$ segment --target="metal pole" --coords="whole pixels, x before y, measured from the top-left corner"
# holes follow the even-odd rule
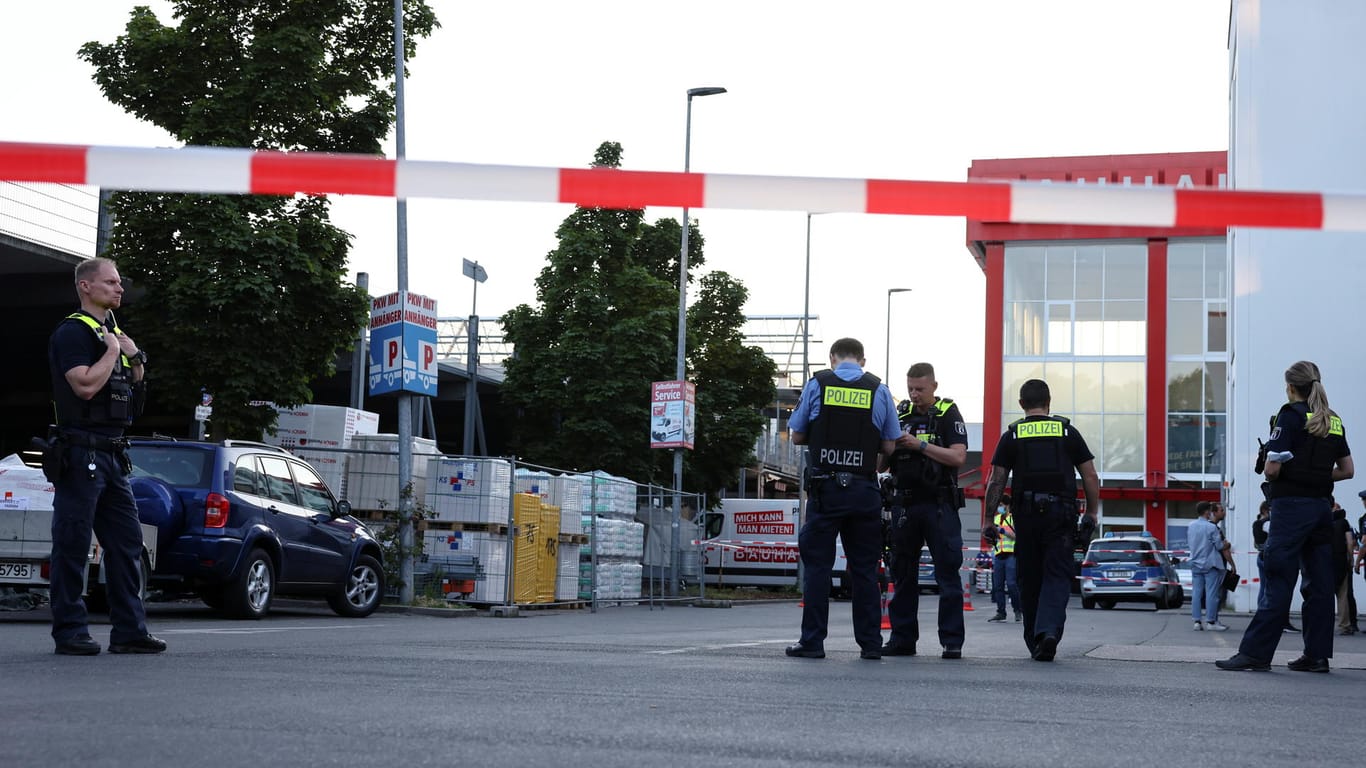
[[[890,308],[893,289],[888,289],[887,297],[886,320],[885,350],[884,355],[884,363],[885,367],[884,376],[884,383],[890,382]]]
[[[684,207],[682,213],[682,224],[679,279],[678,332],[676,350],[676,380],[681,382],[685,379],[686,329],[686,288],[688,272],[689,246],[689,209]],[[677,564],[681,523],[680,513],[683,466],[683,449],[677,447],[674,451],[673,474],[673,515],[671,535],[671,574],[669,582],[669,596],[677,597],[678,583]],[[713,95],[726,92],[724,88],[714,87],[690,88],[687,93],[687,105],[685,127],[685,155],[684,172],[688,173],[690,168],[691,107],[694,96]]]
[[[812,214],[808,211],[806,219],[806,236],[803,327],[803,367],[799,385],[799,398],[809,376],[810,279],[811,243],[811,232]],[[796,523],[797,530],[800,530],[806,515],[807,507],[805,479],[805,463],[806,451],[804,446],[798,446],[798,477],[799,481],[798,512]],[[799,591],[803,589],[804,568],[799,557],[797,573],[797,587]]]
[[[686,332],[686,299],[689,250],[689,209],[685,206],[682,211],[682,224],[679,277],[678,331],[677,335],[675,379],[681,382],[685,377]],[[674,448],[673,467],[673,516],[671,535],[671,550],[676,551],[679,543],[681,494],[683,469],[683,448]],[[690,161],[691,107],[693,96],[690,92],[687,98],[687,106],[685,126],[685,156],[684,173],[690,172]],[[677,595],[677,579],[673,567],[673,557],[671,553],[670,564],[669,596]]]
[[[400,390],[397,402],[398,440],[398,465],[400,496],[398,502],[400,545],[404,554],[400,562],[401,603],[412,603],[414,596],[413,576],[414,566],[414,532],[412,523],[413,501],[410,490],[413,472],[412,438],[413,434],[411,394]],[[406,153],[404,106],[404,74],[405,67],[403,17],[403,0],[394,0],[395,97],[395,130],[397,159],[402,160]],[[405,301],[408,285],[407,242],[407,215],[406,200],[401,198],[397,202],[397,289]]]
[[[906,288],[888,288],[887,293],[886,334],[886,344],[884,356],[885,366],[884,383],[888,383],[890,379],[890,317],[891,297],[893,293],[908,292],[912,289]]]
[[[475,425],[477,410],[477,363],[478,327],[479,319],[477,315],[471,315],[468,322],[466,371],[467,377],[465,400],[462,451],[467,456],[475,455]]]
[[[350,386],[350,408],[361,409],[364,403],[365,388],[367,380],[368,356],[366,348],[366,327],[362,326],[358,333],[352,357],[352,372]],[[368,272],[358,272],[356,284],[368,299],[369,295],[368,289],[369,285]]]

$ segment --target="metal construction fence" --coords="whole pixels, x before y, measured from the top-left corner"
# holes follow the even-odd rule
[[[414,544],[410,553],[391,547],[385,557],[413,556],[414,595],[476,605],[560,606],[600,606],[692,600],[703,594],[698,512],[701,499],[696,494],[680,494],[677,515],[672,489],[635,482],[603,472],[578,472],[536,465],[508,458],[440,454],[431,440],[414,437],[411,488],[413,503]],[[290,447],[317,469],[337,497],[349,501],[353,515],[369,522],[383,539],[393,541],[401,500],[396,435],[355,435],[350,448]],[[399,584],[390,584],[390,596],[397,596]],[[396,574],[396,562],[385,566]]]

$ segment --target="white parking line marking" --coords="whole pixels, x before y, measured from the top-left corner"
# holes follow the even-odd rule
[[[155,634],[176,635],[204,634],[213,635],[234,635],[278,633],[291,631],[332,630],[347,628],[362,628],[351,624],[331,624],[322,626],[271,627],[247,629],[229,628],[163,629],[157,629]],[[386,626],[382,623],[367,623],[365,627],[373,627]]]
[[[645,653],[656,655],[667,655],[699,651],[716,650],[744,647],[755,647],[763,645],[790,642],[784,638],[779,640],[772,640],[749,642],[684,647],[671,649],[649,651]]]

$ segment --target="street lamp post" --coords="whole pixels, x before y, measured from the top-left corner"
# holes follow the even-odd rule
[[[887,310],[886,319],[887,323],[886,332],[886,343],[884,360],[885,364],[885,376],[884,383],[890,382],[890,330],[891,324],[890,319],[891,297],[893,293],[908,292],[913,289],[907,288],[889,288],[887,291]]]
[[[684,206],[682,213],[682,225],[679,278],[678,330],[676,354],[676,380],[681,382],[685,379],[686,329],[686,290],[689,250],[689,210]],[[671,536],[670,579],[670,596],[677,596],[680,543],[683,460],[683,448],[674,448],[673,477],[673,518]],[[685,157],[684,172],[688,173],[690,168],[691,110],[693,98],[727,93],[724,87],[698,87],[687,90],[687,105],[685,129]]]

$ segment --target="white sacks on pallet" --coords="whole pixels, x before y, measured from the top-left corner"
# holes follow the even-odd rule
[[[642,587],[643,567],[638,563],[624,562],[601,562],[597,563],[596,578],[598,600],[621,599],[637,599],[641,597]],[[593,570],[591,561],[582,561],[580,565],[579,594],[582,599],[592,599]]]
[[[635,484],[624,478],[616,477],[600,471],[590,473],[591,483],[584,498],[585,512],[603,514],[629,519],[634,517],[637,500],[637,489]]]
[[[600,557],[610,557],[640,560],[643,555],[645,526],[638,522],[611,519],[599,516],[596,520],[596,550],[593,545],[594,527],[594,518],[589,514],[580,517],[582,528],[581,532],[589,536],[589,542],[582,551],[586,555],[595,552]]]
[[[509,461],[498,459],[438,457],[429,460],[426,471],[427,483],[426,505],[437,520],[477,523],[506,524],[509,519],[511,466]]]
[[[375,510],[398,509],[400,490],[398,472],[398,435],[387,434],[357,435],[352,440],[353,453],[349,456],[346,475],[347,497],[355,510]],[[428,461],[436,452],[435,441],[414,436],[411,446],[413,458],[412,474],[413,500],[423,500],[426,494]]]

